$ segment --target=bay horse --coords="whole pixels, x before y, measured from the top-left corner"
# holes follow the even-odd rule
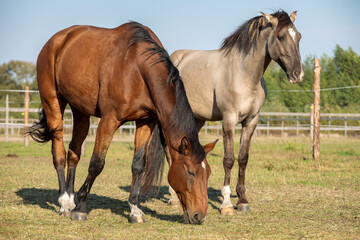
[[[205,121],[217,121],[222,120],[224,150],[223,167],[225,171],[224,185],[221,191],[223,199],[220,209],[222,214],[232,214],[234,209],[230,199],[231,192],[230,187],[230,174],[235,160],[233,143],[236,124],[241,123],[242,127],[238,159],[239,169],[236,189],[238,200],[236,206],[238,210],[248,211],[250,207],[245,194],[245,173],[249,155],[250,141],[259,120],[259,113],[267,95],[265,82],[263,78],[263,74],[272,60],[278,63],[285,72],[290,83],[297,83],[302,81],[304,75],[299,50],[299,43],[301,36],[294,24],[296,17],[296,11],[289,16],[285,11],[279,11],[270,15],[264,13],[247,21],[234,32],[224,40],[220,49],[207,51],[193,50],[177,50],[170,56],[174,64],[179,70],[184,83],[188,98],[195,117],[198,130],[204,125]],[[177,201],[170,188],[172,196],[170,201]]]
[[[168,54],[155,34],[147,27],[135,22],[130,22],[113,29],[108,29],[89,26],[73,26],[56,33],[44,46],[39,54],[37,62],[37,79],[43,110],[39,121],[32,126],[29,133],[35,140],[41,142],[52,141],[53,162],[58,176],[60,213],[77,220],[87,220],[87,209],[86,205],[90,190],[96,178],[104,168],[106,153],[116,130],[127,121],[135,121],[136,125],[134,158],[131,166],[132,172],[131,190],[128,202],[131,208],[130,222],[144,222],[145,218],[139,204],[139,195],[141,191],[147,192],[154,181],[158,180],[161,174],[166,145],[174,162],[168,172],[168,181],[177,193],[184,211],[185,223],[200,224],[206,219],[208,205],[207,182],[211,171],[206,159],[206,154],[213,149],[215,142],[201,147],[195,121],[178,71],[172,63]],[[88,133],[91,115],[100,118],[96,134],[95,144],[88,171],[88,175],[77,195],[77,205],[74,200],[74,189],[75,171],[81,155],[81,146]],[[74,123],[72,137],[66,159],[63,137],[63,113],[68,103],[72,111]],[[64,174],[67,162],[66,180]]]

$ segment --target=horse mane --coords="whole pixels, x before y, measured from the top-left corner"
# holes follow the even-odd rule
[[[222,44],[220,50],[225,51],[228,55],[235,47],[240,53],[242,52],[247,55],[251,49],[255,48],[259,37],[262,30],[266,27],[267,23],[266,19],[261,15],[248,20],[234,31],[234,32],[224,39]],[[274,34],[278,34],[281,30],[287,26],[292,23],[288,14],[284,10],[280,10],[270,15],[272,15],[278,19],[278,24]]]
[[[142,54],[146,54],[147,56],[146,60],[149,60],[153,56],[157,55],[154,61],[152,59],[151,66],[162,63],[165,63],[169,72],[168,78],[163,87],[171,86],[175,88],[175,104],[171,114],[172,115],[170,120],[167,124],[167,126],[161,126],[179,139],[185,135],[190,143],[195,162],[200,163],[205,157],[205,153],[203,148],[199,142],[195,119],[186,95],[185,89],[177,68],[173,64],[167,51],[158,44],[151,36],[146,27],[136,22],[130,22],[130,29],[134,31],[130,39],[129,47],[139,42],[146,42],[151,44],[152,46],[146,49]]]

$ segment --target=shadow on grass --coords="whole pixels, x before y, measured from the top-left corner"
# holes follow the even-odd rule
[[[208,191],[209,205],[214,209],[220,211],[219,207],[221,206],[222,200],[221,190],[215,189],[209,186]],[[168,204],[169,198],[164,195],[170,195],[168,186],[161,186],[157,195],[153,196],[152,196],[150,192],[150,197],[158,199],[167,204]],[[119,188],[124,191],[130,193],[131,187],[129,186],[120,186]],[[148,198],[146,197],[142,197],[140,201],[145,202]],[[236,197],[236,195],[231,195],[231,197]]]
[[[33,188],[24,188],[16,192],[17,195],[23,199],[24,204],[29,205],[37,205],[44,209],[50,210],[56,213],[58,213],[59,206],[58,201],[58,191],[56,190],[43,189]],[[125,201],[95,194],[90,194],[87,202],[88,212],[89,213],[94,209],[100,209],[109,210],[113,213],[121,216],[129,220],[130,212],[130,208],[127,201]],[[149,207],[141,206],[146,218],[146,215],[150,215],[155,218],[162,220],[173,222],[177,222],[182,223],[184,218],[180,215],[173,215],[159,214],[155,211],[148,208]],[[130,186],[120,188],[126,191],[130,191]],[[164,192],[166,190],[160,190],[160,192]],[[166,199],[164,196],[162,198]]]

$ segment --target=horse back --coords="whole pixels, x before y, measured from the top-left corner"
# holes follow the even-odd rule
[[[143,108],[152,108],[150,97],[145,84],[138,69],[137,59],[133,54],[129,53],[129,41],[130,35],[127,23],[117,28],[111,29],[100,28],[89,26],[74,26],[63,30],[55,34],[45,45],[39,55],[38,60],[38,82],[40,93],[45,97],[57,97],[60,95],[73,107],[85,114],[101,117],[104,113],[114,112],[120,119],[120,115],[127,117],[132,114],[138,116],[143,114],[136,112],[139,107],[136,103],[141,102]],[[142,97],[142,101],[138,100]]]

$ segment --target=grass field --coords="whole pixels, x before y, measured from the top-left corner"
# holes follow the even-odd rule
[[[321,139],[321,161],[313,162],[311,155],[311,142],[304,138],[264,138],[253,139],[246,180],[247,196],[252,208],[249,212],[237,212],[231,216],[221,216],[218,209],[222,199],[220,191],[223,183],[223,174],[222,161],[223,149],[221,141],[207,158],[213,171],[209,181],[209,205],[208,218],[203,225],[183,225],[182,210],[173,208],[166,204],[169,197],[165,172],[159,196],[141,204],[146,217],[146,224],[130,224],[128,218],[130,213],[127,201],[130,188],[131,170],[130,170],[133,148],[132,142],[113,142],[109,150],[104,170],[94,183],[88,203],[89,211],[88,220],[84,222],[73,221],[58,215],[59,206],[57,202],[58,183],[55,171],[53,167],[50,150],[51,144],[40,145],[32,142],[29,148],[23,147],[23,142],[9,143],[0,142],[0,239],[160,239],[360,239],[360,139]],[[85,179],[93,145],[89,142],[86,155],[79,164],[74,188],[79,189]],[[236,179],[238,167],[235,163],[231,181],[233,205],[237,201],[235,191]],[[215,139],[210,139],[201,142],[209,142]]]

